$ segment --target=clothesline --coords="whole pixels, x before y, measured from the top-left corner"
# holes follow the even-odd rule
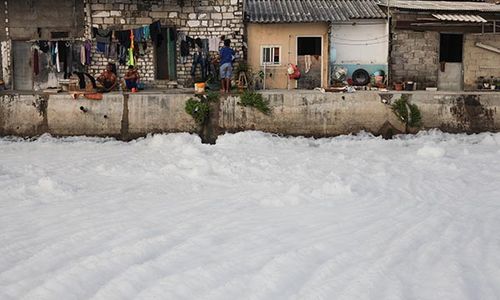
[[[51,42],[67,41],[72,42],[79,41],[83,42],[88,39],[82,38],[62,38],[48,39],[44,39],[38,38],[40,39],[35,39],[29,40],[26,42],[33,43],[42,41]]]

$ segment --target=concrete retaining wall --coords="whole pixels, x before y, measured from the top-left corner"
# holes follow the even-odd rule
[[[0,135],[35,136],[47,131],[46,116],[46,99],[40,96],[30,95],[14,95],[2,95],[0,98]]]
[[[123,105],[124,99],[123,95],[117,94],[106,95],[102,100],[92,100],[82,99],[74,100],[65,93],[60,95],[51,95],[48,100],[47,112],[48,132],[55,135],[81,135],[104,136],[119,136],[121,132],[121,122],[123,114]]]
[[[425,93],[416,93],[410,96],[411,102],[417,104],[422,113],[422,120],[424,128],[428,129],[433,128],[438,128],[443,131],[448,132],[460,132],[475,133],[487,131],[495,132],[500,130],[500,93],[495,92],[475,94],[470,93],[458,94],[434,94],[430,96]]]
[[[392,112],[390,106],[382,104],[379,94],[366,92],[346,94],[322,93],[311,91],[287,92],[268,92],[264,95],[272,108],[272,114],[267,116],[252,108],[238,105],[239,97],[230,97],[222,104],[219,121],[220,128],[230,131],[235,131],[247,129],[266,131],[291,135],[322,136],[330,136],[358,132],[362,130],[375,133],[381,132],[388,121],[400,131],[404,131],[403,125]]]
[[[204,135],[212,135],[204,140],[213,140],[216,135],[225,132],[233,132],[245,130],[258,130],[288,135],[299,135],[320,137],[354,133],[362,130],[376,134],[389,135],[402,132],[412,132],[394,114],[389,103],[401,97],[401,93],[358,92],[349,94],[323,93],[316,91],[293,91],[263,91],[264,98],[269,101],[272,111],[271,115],[265,115],[253,108],[240,106],[237,96],[223,97],[220,102],[211,104],[212,110],[210,123],[204,128],[200,128],[184,110],[185,101],[193,95],[186,93],[169,94],[165,93],[115,94],[105,94],[103,100],[72,99],[68,94],[62,94],[46,96],[13,94],[0,96],[0,135],[35,136],[46,132],[56,135],[77,135],[112,136],[124,139],[133,138],[155,132],[200,132]],[[500,109],[500,93],[436,93],[422,92],[406,93],[410,102],[418,106],[422,115],[423,129],[437,128],[449,132],[463,132],[500,131],[500,118],[497,113]]]
[[[128,113],[128,132],[131,137],[143,135],[147,133],[166,132],[197,132],[197,127],[191,116],[184,111],[185,103],[192,95],[184,94],[130,94],[127,101]]]

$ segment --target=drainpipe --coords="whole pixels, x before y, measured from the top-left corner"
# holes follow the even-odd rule
[[[391,39],[392,41],[391,35],[390,16],[390,0],[387,0],[387,41],[388,39],[387,48],[387,75],[387,86],[389,87],[391,80],[390,75],[391,77]]]
[[[263,90],[267,89],[266,88],[266,76],[267,78],[266,69],[266,62],[264,62],[264,71],[263,69],[264,73],[263,86]]]
[[[291,46],[290,48],[291,42],[291,36],[289,33],[288,42],[288,64],[287,62],[286,66],[287,90],[290,90],[291,88],[289,75],[288,77],[288,68],[290,63],[291,51]]]
[[[9,86],[11,91],[14,89],[13,84],[14,72],[13,63],[13,51],[12,46],[13,44],[10,38],[10,28],[9,24],[10,20],[9,15],[9,9],[8,2],[10,1],[4,0],[5,10],[5,35],[6,39],[4,43],[6,51],[2,55],[2,69],[3,67],[2,73],[5,86]],[[4,59],[7,63],[5,66],[3,63],[4,61],[3,55],[8,56]],[[11,72],[4,72],[9,71]]]

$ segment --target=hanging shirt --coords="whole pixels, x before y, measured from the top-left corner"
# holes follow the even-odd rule
[[[55,66],[56,64],[56,58],[55,47],[55,43],[53,42],[49,42],[50,54],[50,61],[52,66]]]
[[[49,45],[47,41],[39,41],[38,43],[40,50],[44,53],[48,53],[50,49]]]
[[[132,30],[130,30],[130,40],[131,46],[129,47],[134,48],[134,37],[135,39],[134,35],[134,31]]]
[[[190,51],[189,44],[187,41],[182,40],[180,44],[180,53],[182,57],[184,57],[188,56]]]
[[[111,31],[106,29],[101,29],[93,28],[93,30],[95,34],[96,42],[103,43],[110,43],[111,39]]]
[[[150,25],[150,32],[151,38],[154,44],[158,47],[162,43],[163,39],[162,35],[161,34],[161,23],[158,21],[154,22]]]
[[[55,43],[55,49],[54,49],[56,60],[55,58],[56,62],[56,68],[57,72],[60,72],[60,68],[59,53],[58,42]]]
[[[133,66],[135,65],[134,60],[134,50],[133,48],[129,48],[128,53],[129,53],[128,64],[129,66]]]
[[[126,65],[127,59],[127,52],[128,52],[127,48],[124,47],[120,45],[119,49],[118,50],[118,60],[120,65]]]
[[[83,43],[80,48],[80,61],[82,65],[85,65],[86,63],[86,57],[85,53],[86,53],[85,45]]]
[[[219,43],[220,39],[216,37],[214,38],[209,38],[209,51],[218,51],[219,49]]]
[[[115,34],[118,40],[120,45],[126,48],[130,48],[130,43],[131,45],[130,38],[130,31],[126,30],[122,30],[124,31],[119,31],[115,32]]]
[[[96,50],[101,53],[105,53],[106,49],[106,43],[97,42],[96,45]]]
[[[143,31],[142,27],[140,28],[138,28],[133,30],[134,36],[134,41],[136,42],[140,42],[143,38]]]
[[[91,50],[92,46],[91,42],[87,40],[85,43],[84,48],[85,46],[85,63],[86,65],[90,65],[91,63]]]
[[[145,40],[149,40],[150,38],[150,29],[149,25],[147,26],[143,26],[142,28],[143,32],[143,36]]]
[[[111,59],[116,59],[117,57],[117,46],[116,42],[113,42],[109,44],[108,50],[107,57]]]

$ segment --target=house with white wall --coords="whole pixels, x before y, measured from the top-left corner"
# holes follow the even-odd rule
[[[380,17],[380,19],[353,19],[347,23],[337,23],[331,24],[330,31],[330,58],[331,72],[333,73],[340,68],[347,70],[347,77],[362,82],[362,78],[358,78],[364,73],[356,70],[365,70],[368,75],[379,74],[387,74],[388,66],[388,44],[389,38],[387,20]],[[336,75],[332,74],[331,78],[332,82]],[[353,78],[353,75],[361,74],[357,78]]]

